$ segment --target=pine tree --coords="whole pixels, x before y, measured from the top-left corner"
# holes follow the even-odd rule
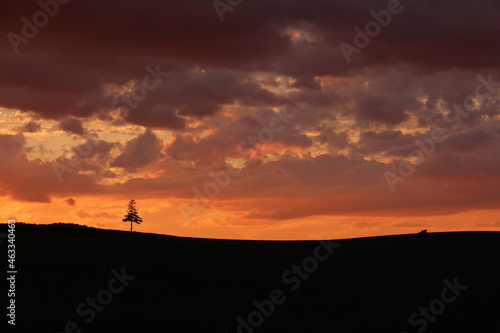
[[[132,232],[132,223],[136,223],[138,224],[142,223],[142,219],[140,218],[138,214],[138,210],[135,206],[136,204],[135,200],[132,199],[128,204],[127,213],[122,221],[125,222],[130,222],[130,232]]]

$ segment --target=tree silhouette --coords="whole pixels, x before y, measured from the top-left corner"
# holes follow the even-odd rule
[[[136,203],[134,199],[132,199],[128,204],[127,213],[122,221],[125,222],[130,222],[130,232],[132,232],[132,223],[136,223],[138,224],[142,223],[142,219],[139,217],[138,213],[138,209],[135,207]]]

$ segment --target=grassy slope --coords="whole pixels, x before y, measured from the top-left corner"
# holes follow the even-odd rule
[[[268,299],[271,291],[278,288],[284,290],[287,300],[254,332],[402,332],[417,332],[408,323],[409,315],[439,296],[444,287],[443,279],[457,276],[460,283],[469,286],[428,328],[426,332],[483,333],[500,331],[500,233],[474,232],[392,236],[339,240],[342,246],[293,292],[282,280],[282,274],[294,264],[300,264],[305,257],[311,256],[318,243],[314,241],[289,242],[211,240],[82,228],[18,225],[16,229],[16,262],[19,273],[17,279],[17,332],[63,332],[66,321],[76,321],[85,332],[236,332],[236,316],[247,317],[255,308],[252,301]],[[107,286],[114,268],[119,271],[123,267],[136,278],[88,325],[75,312],[77,305]],[[5,232],[5,225],[0,225],[0,231]]]

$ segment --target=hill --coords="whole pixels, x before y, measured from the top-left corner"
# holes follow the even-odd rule
[[[500,332],[500,232],[464,232],[405,235],[336,240],[332,242],[302,241],[252,241],[200,239],[106,230],[63,224],[47,226],[42,225],[16,224],[16,332],[245,332],[371,332],[490,332]],[[0,231],[5,233],[8,226],[1,224]]]

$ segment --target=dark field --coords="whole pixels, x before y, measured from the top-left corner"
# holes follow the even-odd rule
[[[325,261],[309,261],[300,273],[286,272],[314,255],[319,243],[315,241],[242,241],[197,239],[66,226],[43,226],[16,224],[16,262],[18,271],[16,285],[16,332],[146,332],[237,332],[239,316],[259,327],[241,326],[238,332],[330,332],[334,333],[369,332],[414,332],[477,333],[500,332],[500,233],[486,232],[437,233],[336,240],[340,245]],[[441,301],[446,278],[452,285],[455,279],[467,288],[454,294],[450,289],[443,293],[448,303]],[[420,314],[415,315],[413,327],[408,318],[421,307],[427,309],[431,303],[438,315],[428,312],[429,320]],[[122,272],[131,277],[122,288],[112,271]],[[97,303],[95,311],[87,302],[87,297],[95,298],[99,295],[106,305]],[[255,299],[265,314],[250,314],[256,310]],[[277,289],[284,293],[278,297],[270,295]],[[325,258],[327,250],[320,246],[319,253]],[[6,258],[5,239],[2,239],[2,252]],[[0,232],[6,233],[6,225],[2,224]],[[270,306],[272,297],[280,301]],[[111,286],[117,292],[109,293],[112,278]]]

